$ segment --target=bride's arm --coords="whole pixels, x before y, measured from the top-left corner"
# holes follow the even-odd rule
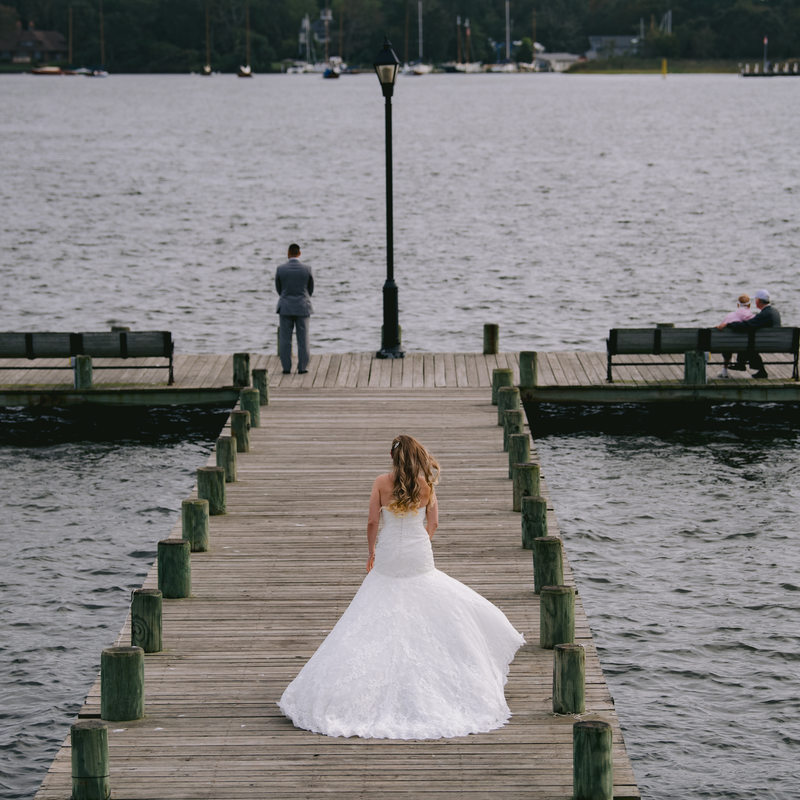
[[[379,477],[374,481],[370,497],[367,527],[368,556],[367,567],[367,573],[372,569],[374,562],[380,515],[381,506]]]
[[[426,510],[426,523],[425,527],[431,540],[438,526],[438,501],[436,495],[434,494],[432,499],[429,503]]]

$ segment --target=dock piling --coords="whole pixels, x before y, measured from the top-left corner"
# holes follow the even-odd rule
[[[560,537],[545,536],[533,539],[532,546],[532,553],[534,577],[534,594],[540,594],[543,587],[562,585],[564,580],[562,545]]]
[[[519,409],[511,409],[504,412],[503,450],[507,452],[509,447],[509,436],[513,434],[522,434],[524,431],[524,412]]]
[[[221,467],[202,467],[197,469],[197,492],[198,498],[207,500],[209,504],[209,514],[213,516],[226,514],[225,470]]]
[[[520,463],[528,463],[531,457],[530,442],[530,438],[527,433],[521,432],[508,435],[508,478],[512,480],[513,476],[514,465]]]
[[[177,599],[189,597],[191,590],[191,579],[190,542],[184,539],[166,539],[158,542],[157,552],[158,572],[158,587],[164,598]]]
[[[233,353],[233,387],[246,387],[250,386],[250,353]]]
[[[537,495],[523,497],[521,501],[521,518],[522,548],[534,550],[534,539],[547,536],[547,514],[546,499]],[[553,583],[561,583],[560,580]]]
[[[131,610],[131,647],[141,647],[145,653],[161,652],[162,646],[162,591],[155,589],[147,589],[142,588],[132,591]]]
[[[240,408],[250,412],[250,424],[252,428],[260,427],[260,408],[261,402],[259,390],[254,388],[245,388],[240,391]]]
[[[226,484],[237,481],[237,464],[236,459],[237,447],[236,438],[233,436],[222,436],[217,439],[216,446],[216,465],[224,470]]]
[[[520,387],[536,387],[538,380],[538,356],[536,351],[520,351],[519,356]]]
[[[516,463],[513,469],[513,511],[517,512],[521,512],[523,498],[528,497],[538,496],[540,492],[540,469],[538,464],[532,463]]]
[[[504,423],[504,412],[508,410],[520,409],[520,396],[519,389],[514,386],[503,386],[498,389],[497,395],[498,401],[498,413],[497,424],[501,427]]]
[[[250,444],[250,413],[246,410],[235,410],[231,412],[230,418],[231,434],[235,437],[237,445],[237,452],[249,452]]]
[[[483,354],[497,354],[499,346],[499,324],[490,324],[483,325]]]
[[[101,655],[101,719],[111,721],[124,721],[141,719],[144,715],[144,652],[141,647],[127,646],[105,648]]]
[[[182,538],[190,542],[190,552],[207,552],[209,547],[209,502],[205,499],[196,499],[190,498],[182,501],[181,513],[182,527]]]
[[[585,712],[585,651],[582,645],[571,643],[561,643],[554,646],[553,697],[552,704],[553,712],[559,714],[581,714]]]
[[[563,585],[543,586],[540,593],[540,646],[545,649],[553,649],[556,644],[571,644],[574,640],[575,620],[574,599],[575,593],[573,587]]]
[[[268,373],[266,368],[260,369],[252,369],[252,381],[253,387],[258,389],[260,394],[260,405],[264,406],[269,404],[269,396]]]
[[[684,383],[690,385],[705,385],[707,381],[705,354],[700,351],[687,351],[684,355]]]
[[[498,392],[501,387],[513,385],[513,370],[509,368],[495,368],[492,372],[492,392],[491,390],[492,405],[498,405]]]
[[[108,800],[111,795],[110,788],[108,746],[108,730],[105,723],[96,719],[84,719],[72,724],[70,730],[72,790],[71,800]]]
[[[573,728],[573,800],[613,800],[612,730],[610,723],[600,720],[588,720],[574,723]]]
[[[73,357],[73,375],[74,379],[73,383],[76,390],[87,390],[92,388],[93,378],[93,373],[92,358],[87,355],[78,355]]]

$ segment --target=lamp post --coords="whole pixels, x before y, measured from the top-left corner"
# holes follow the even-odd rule
[[[383,46],[375,60],[374,67],[385,98],[386,197],[387,274],[383,289],[383,321],[381,341],[381,349],[375,354],[379,358],[402,358],[404,354],[400,342],[400,332],[398,314],[398,290],[394,280],[393,259],[393,206],[392,183],[392,132],[391,99],[400,62],[389,40],[385,38]]]

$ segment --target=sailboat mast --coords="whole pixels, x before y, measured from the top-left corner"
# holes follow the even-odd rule
[[[205,27],[206,49],[206,65],[210,67],[210,42],[209,3],[210,0],[206,0],[205,15]]]
[[[101,66],[105,66],[105,54],[104,31],[103,5],[102,0],[99,0],[99,22],[100,44],[100,54]]]
[[[457,63],[462,63],[461,50],[461,19],[459,14],[456,18],[457,36]]]
[[[250,28],[249,7],[249,3],[246,3],[245,7],[246,37],[246,66],[250,66]]]
[[[506,36],[506,60],[509,61],[511,60],[510,26],[510,0],[506,0],[505,5],[505,14]]]
[[[423,37],[422,14],[422,0],[418,0],[418,49],[419,51],[418,56],[420,64],[423,60]]]

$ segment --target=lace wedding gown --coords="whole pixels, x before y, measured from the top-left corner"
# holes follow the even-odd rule
[[[510,663],[524,639],[497,607],[465,585],[436,569],[425,523],[425,508],[400,515],[383,507],[373,569],[367,575],[351,603],[322,644],[281,696],[278,706],[297,727],[332,736],[407,739],[430,739],[484,732],[503,726],[511,715],[503,694]]]

